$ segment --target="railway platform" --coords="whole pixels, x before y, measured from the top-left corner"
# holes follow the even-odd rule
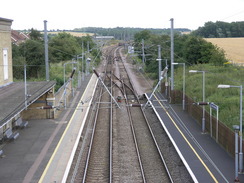
[[[186,112],[182,110],[182,105],[172,105],[164,101],[163,96],[158,94],[153,96],[151,100],[151,104],[162,125],[173,143],[175,148],[177,151],[192,177],[195,182],[207,182],[209,183],[214,182],[218,182],[222,183],[227,182],[234,182],[235,176],[235,163],[234,158],[229,155],[214,139],[212,139],[208,133],[202,134],[200,125],[191,117]],[[240,182],[244,182],[244,175],[239,173],[239,178]],[[145,95],[149,98],[150,93]]]
[[[38,183],[55,182],[66,182],[68,175],[78,144],[80,140],[82,131],[91,105],[92,100],[98,80],[96,76],[93,74],[82,96],[79,101],[77,106],[73,114],[68,123],[68,124],[55,149]]]
[[[76,107],[77,103],[83,100],[89,99],[82,93],[89,92],[88,87],[95,88],[88,85],[89,81],[93,78],[89,75],[84,78],[81,86],[75,93],[75,95],[68,106],[66,110],[63,111],[57,119],[49,119],[29,120],[29,125],[24,129],[19,131],[21,137],[16,140],[7,144],[3,148],[3,154],[0,159],[0,182],[11,183],[21,182],[25,183],[34,182],[38,182],[43,175],[44,169],[47,177],[51,170],[51,165],[50,158],[58,164],[57,158],[52,156],[55,151],[57,157],[60,151],[56,148],[60,143],[60,138],[64,136],[65,131],[67,131],[72,114],[76,111],[81,113],[80,107]],[[61,175],[64,171],[65,168],[62,168],[57,174],[57,169],[53,168],[53,177],[48,177],[51,179],[46,182],[51,182],[50,180],[58,178],[59,175],[61,177],[57,180],[63,179]],[[73,143],[72,138],[76,137],[70,133],[70,140],[69,142]],[[70,155],[66,154],[66,160]],[[49,165],[50,169],[46,169],[47,165]],[[96,80],[98,78],[92,77]],[[83,111],[85,114],[85,107]],[[72,119],[75,119],[74,115]],[[83,105],[87,105],[86,103]],[[65,153],[65,149],[63,152]]]

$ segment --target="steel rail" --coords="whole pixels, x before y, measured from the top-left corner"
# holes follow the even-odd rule
[[[106,74],[106,75],[110,80],[111,78],[112,84],[116,85],[114,86],[118,86],[117,87],[122,93],[124,96],[124,91],[122,89],[117,83],[113,81],[111,77]],[[114,74],[113,73],[113,75],[114,75]]]
[[[90,144],[89,148],[85,165],[83,176],[82,182],[85,183],[86,181],[88,169],[90,159],[92,150],[93,143],[94,141],[94,137],[96,129],[98,118],[99,110],[102,98],[103,91],[103,87],[100,88],[99,98],[99,102],[97,103],[98,107],[97,107],[95,115],[95,121],[93,127],[90,143]],[[110,154],[109,161],[109,170],[110,168],[109,177],[109,182],[112,182],[112,177],[111,160],[111,156]],[[109,152],[111,152],[111,146],[112,140],[111,142],[111,137],[109,137],[110,141],[109,144]],[[107,58],[106,61],[107,61],[106,66],[106,71],[107,73],[107,68],[109,64],[108,65],[108,60],[111,58]],[[109,135],[111,136],[111,131],[112,127],[110,125]],[[111,109],[112,111],[112,100],[110,101]],[[106,77],[104,77],[103,79],[104,81]],[[110,120],[111,118],[111,113],[110,115]]]
[[[112,96],[110,98],[111,103],[110,106],[111,106],[110,111],[110,135],[109,139],[110,141],[110,145],[109,149],[110,147],[109,157],[110,155],[109,160],[110,161],[109,164],[110,164],[109,169],[109,182],[112,183],[113,181],[113,173],[112,175],[113,167],[113,105],[112,107],[113,103]],[[112,86],[113,82],[111,76],[110,78],[110,83],[111,87],[110,91],[113,96],[113,84]],[[113,72],[112,67],[112,63],[111,66],[111,73]],[[113,63],[112,59],[111,62]],[[108,76],[107,73],[106,76]]]
[[[140,109],[143,115],[146,122],[148,128],[153,139],[155,145],[159,154],[165,169],[167,173],[168,177],[172,183],[174,182],[170,172],[167,165],[164,157],[160,150],[159,146],[154,135],[152,130],[150,126],[147,118],[144,111],[143,110],[141,105]],[[131,78],[129,76],[127,68],[125,66],[124,62],[122,62],[125,70],[128,76],[129,81],[131,86],[132,86],[133,90],[133,92],[134,94],[139,105],[140,103],[140,102],[136,94],[135,93],[137,92],[134,92],[135,91],[132,83],[131,82]],[[130,88],[129,86],[128,88]],[[121,58],[122,60],[122,57]]]
[[[94,138],[96,127],[98,117],[99,109],[100,104],[101,103],[97,103],[98,106],[95,114],[95,119],[94,124],[92,129],[92,133],[91,137],[90,144],[88,152],[86,161],[85,166],[83,177],[82,183],[85,183],[87,175],[88,167],[90,159],[92,148]],[[101,101],[102,96],[100,95],[99,100],[99,102]],[[100,94],[103,92],[102,91],[102,87],[100,90]]]
[[[129,89],[130,89],[131,92],[135,94],[133,95],[136,95],[135,90],[129,86],[125,83],[124,82],[123,80],[119,78],[115,75],[113,76],[122,83],[124,83],[125,86]]]
[[[125,98],[125,102],[127,107],[126,107],[128,114],[130,122],[131,129],[132,131],[133,137],[135,144],[135,146],[137,154],[138,160],[140,167],[142,178],[144,183],[146,183],[146,180],[144,171],[143,167],[140,153],[137,141],[137,137],[136,136],[134,127],[132,118],[130,109],[129,104],[127,97],[126,97]],[[125,95],[126,96],[125,86],[123,81],[122,83],[122,87],[124,91]]]

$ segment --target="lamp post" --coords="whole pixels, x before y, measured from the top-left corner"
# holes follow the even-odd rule
[[[182,107],[184,111],[185,109],[185,63],[171,63],[174,65],[183,65],[183,90],[182,103]]]
[[[202,81],[202,95],[203,101],[201,102],[205,102],[205,71],[191,70],[190,69],[189,73],[201,73],[203,74]],[[203,105],[202,118],[202,133],[205,133],[205,105]]]
[[[239,127],[240,125],[239,129],[240,127],[240,144],[239,159],[239,171],[242,172],[243,172],[243,159],[242,144],[242,85],[238,86],[229,85],[225,85],[221,84],[222,85],[218,85],[218,88],[240,88],[240,122]]]

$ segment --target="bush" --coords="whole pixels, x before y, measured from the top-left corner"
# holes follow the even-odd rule
[[[219,119],[229,127],[232,128],[232,125],[239,124],[239,120],[240,98],[239,88],[221,89],[216,88],[219,84],[223,84],[239,86],[242,84],[242,78],[244,78],[244,72],[242,67],[232,66],[227,67],[221,66],[215,66],[208,64],[200,64],[192,66],[186,68],[186,95],[192,98],[197,102],[202,101],[202,73],[189,73],[188,70],[202,70],[206,71],[205,76],[205,97],[207,102],[213,102],[219,106]],[[182,67],[175,68],[175,90],[182,90]]]

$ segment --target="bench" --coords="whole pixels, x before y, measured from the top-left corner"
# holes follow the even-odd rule
[[[4,133],[4,139],[9,140],[14,140],[18,138],[19,137],[19,133],[18,132],[14,132],[13,134],[12,129],[8,128]]]
[[[15,121],[15,126],[19,128],[23,128],[27,127],[28,123],[28,121],[23,121],[21,117],[19,118]]]

